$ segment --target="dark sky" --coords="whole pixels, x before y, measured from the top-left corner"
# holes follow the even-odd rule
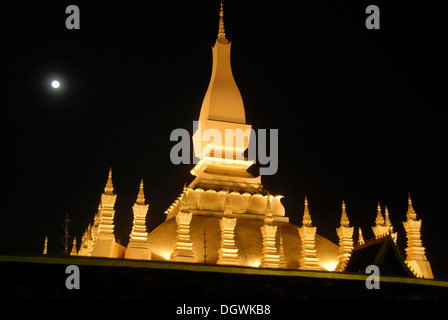
[[[151,231],[164,219],[163,213],[193,178],[189,172],[193,165],[172,165],[168,154],[174,143],[169,140],[171,131],[177,128],[192,130],[192,121],[197,119],[210,77],[212,64],[211,48],[218,32],[219,0],[169,2],[165,4],[122,2],[23,2],[13,7],[2,7],[0,24],[2,73],[2,139],[4,147],[2,173],[3,195],[0,254],[41,253],[45,236],[49,236],[49,253],[61,252],[62,223],[67,212],[73,221],[71,234],[80,238],[95,212],[111,166],[116,194],[116,237],[126,245],[132,222],[132,205],[136,198],[140,178],[145,180],[145,193],[150,206],[147,225]],[[225,24],[227,36],[232,42],[232,64],[234,76],[244,101],[247,121],[255,129],[279,129],[279,167],[276,175],[262,177],[263,186],[273,194],[282,194],[287,215],[292,223],[301,224],[304,194],[308,196],[312,218],[320,234],[337,243],[335,228],[339,225],[341,200],[345,199],[351,224],[362,227],[366,239],[372,237],[377,203],[387,204],[402,251],[405,247],[405,232],[401,222],[406,219],[407,195],[410,191],[418,217],[423,219],[423,242],[436,277],[448,277],[445,230],[448,224],[446,198],[448,176],[446,166],[446,83],[441,64],[446,57],[441,8],[427,4],[351,1],[229,1],[225,1]],[[81,14],[81,30],[67,30],[65,8],[70,4],[78,4]],[[365,9],[370,3],[380,7],[380,30],[367,30]],[[51,90],[50,81],[55,78],[62,82],[61,90]]]

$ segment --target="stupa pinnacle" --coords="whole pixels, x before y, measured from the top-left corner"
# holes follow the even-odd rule
[[[221,5],[219,17],[220,15],[219,24],[218,41],[220,41],[222,43],[228,43],[228,41],[226,38],[225,33],[224,22],[223,15],[224,17],[223,5],[223,1],[221,1],[220,7]]]
[[[199,117],[199,125],[193,137],[195,156],[201,159],[191,171],[196,178],[189,187],[215,188],[219,185],[225,185],[241,191],[262,191],[261,177],[254,177],[246,171],[254,162],[243,157],[243,152],[248,148],[249,144],[251,126],[246,123],[245,111],[242,98],[233,76],[231,65],[231,43],[226,37],[224,26],[224,18],[223,4],[221,1],[218,36],[212,49],[213,57],[212,71],[209,85],[203,101]],[[209,135],[214,132],[220,134],[221,140]],[[236,133],[228,140],[229,132]]]

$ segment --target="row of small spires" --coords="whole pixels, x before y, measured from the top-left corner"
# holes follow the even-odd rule
[[[385,207],[385,221],[381,213],[381,209],[380,202],[378,202],[377,211],[376,223],[382,225],[390,226],[391,224],[389,217],[389,213],[386,204]],[[105,186],[104,191],[105,194],[113,194],[112,171],[111,167],[108,174],[108,179]],[[407,216],[411,215],[411,219],[414,220],[416,219],[416,214],[413,208],[410,193],[408,193],[408,209]],[[144,204],[145,202],[144,194],[143,189],[143,179],[141,179],[139,192],[138,194],[136,204]],[[346,207],[344,199],[342,201],[342,210],[341,225],[348,225],[349,221],[346,212]],[[305,194],[305,198],[304,202],[305,206],[304,215],[304,222],[306,216],[306,223],[311,223],[311,218],[309,213],[307,196]],[[187,189],[185,182],[183,188],[183,194]],[[227,187],[226,191],[228,195],[232,190]],[[271,195],[268,191],[266,196],[270,200]]]
[[[385,204],[385,219],[381,212],[381,206],[378,202],[377,211],[377,215],[375,220],[376,226],[386,227],[386,231],[374,236],[376,237],[387,234],[391,234],[396,242],[396,234],[393,233],[393,227],[390,221],[388,209]],[[307,197],[305,195],[304,206],[304,212],[302,222],[304,226],[312,227],[312,219],[309,210]],[[346,212],[345,200],[342,200],[342,213],[340,221],[340,225],[344,227],[350,227],[350,222]],[[112,171],[111,167],[108,174],[108,179],[105,186],[104,191],[105,194],[113,194]],[[416,214],[413,208],[410,193],[408,193],[408,205],[407,218],[411,220],[416,220]],[[140,183],[139,192],[137,196],[136,203],[141,205],[145,204],[143,178]],[[266,196],[267,200],[266,221],[273,222],[270,204],[271,196],[268,191]],[[230,217],[231,215],[231,205],[227,197],[224,204],[224,215]],[[361,245],[365,243],[362,232],[361,227],[358,227],[358,238],[357,245]],[[186,185],[184,183],[182,200],[183,206],[188,208],[187,200],[185,196],[187,189]],[[76,238],[75,236],[73,243],[72,254],[77,252],[73,248],[76,248]],[[44,255],[47,251],[47,244],[48,240],[46,236],[44,247]],[[229,188],[226,191],[228,195],[230,192]]]
[[[393,227],[389,217],[389,212],[386,204],[384,212],[385,217],[383,217],[380,203],[378,201],[377,211],[377,215],[375,221],[376,226],[383,226],[388,228],[388,231],[378,235],[378,236],[388,234],[388,233],[393,234]],[[307,198],[305,195],[304,206],[305,204],[303,219],[302,224],[307,226],[311,226],[312,224],[311,216],[309,211]],[[342,213],[340,223],[341,226],[348,227],[350,226],[350,222],[348,216],[346,212],[346,207],[345,202],[346,201],[342,200]],[[416,220],[416,214],[413,208],[412,202],[409,192],[408,195],[408,210],[406,216],[409,220]],[[358,230],[359,236],[357,244],[361,245],[365,242],[363,238],[361,227],[359,227]]]

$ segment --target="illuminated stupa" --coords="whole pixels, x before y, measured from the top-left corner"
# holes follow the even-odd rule
[[[206,229],[207,263],[232,264],[247,266],[257,266],[280,267],[281,252],[288,268],[298,268],[301,255],[301,244],[297,226],[290,224],[281,201],[282,195],[270,196],[261,184],[261,176],[255,177],[246,171],[254,163],[241,155],[249,146],[249,136],[239,145],[225,141],[209,141],[204,138],[204,132],[210,129],[217,130],[224,138],[226,129],[246,131],[252,127],[246,123],[245,109],[241,95],[233,77],[231,66],[231,42],[226,38],[223,16],[223,9],[221,4],[218,35],[212,50],[213,54],[213,66],[210,82],[203,101],[199,117],[199,128],[193,136],[196,156],[200,159],[191,172],[196,177],[166,212],[167,216],[166,221],[156,228],[148,237],[153,257],[183,261],[204,262],[203,233]],[[338,246],[317,234],[313,239],[316,243],[321,268],[327,268],[336,263]],[[188,228],[181,221],[190,221]],[[181,234],[189,233],[187,241]],[[184,240],[192,244],[187,246]]]
[[[261,176],[255,177],[246,170],[254,163],[242,156],[249,145],[250,135],[244,136],[243,143],[211,142],[202,134],[212,128],[225,136],[225,129],[246,131],[252,127],[246,123],[245,111],[241,95],[232,74],[230,54],[231,44],[225,33],[222,2],[221,2],[218,36],[212,49],[213,65],[210,82],[201,107],[198,129],[192,137],[196,155],[200,160],[190,172],[196,177],[189,185],[179,186],[179,196],[165,212],[166,220],[148,234],[146,228],[146,216],[148,209],[143,192],[143,180],[133,209],[134,221],[128,246],[123,246],[114,239],[114,208],[117,195],[113,194],[112,171],[110,171],[98,211],[93,222],[84,233],[78,255],[84,256],[149,260],[161,260],[257,267],[334,271],[343,272],[355,249],[358,257],[363,257],[362,250],[369,244],[359,240],[356,247],[353,239],[354,227],[350,225],[344,201],[342,205],[341,225],[337,230],[339,246],[318,234],[318,229],[312,220],[312,211],[306,198],[301,226],[290,224],[281,200],[283,195],[272,195],[261,185]],[[413,269],[413,274],[420,277],[432,278],[431,267],[426,258],[420,237],[421,220],[417,221],[414,210],[409,209],[405,226],[408,238],[407,260]],[[394,231],[386,208],[386,220],[382,219],[380,206],[374,229],[377,240],[386,235],[392,235],[395,242],[397,235]],[[206,253],[204,249],[204,233],[206,237]]]

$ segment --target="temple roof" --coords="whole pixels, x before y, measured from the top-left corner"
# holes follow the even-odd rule
[[[386,235],[386,236],[366,242],[365,244],[355,247],[347,264],[344,271],[349,272],[365,273],[367,266],[371,265],[375,265],[379,267],[381,275],[398,276],[408,276],[415,277],[415,275],[407,265],[390,235]]]

